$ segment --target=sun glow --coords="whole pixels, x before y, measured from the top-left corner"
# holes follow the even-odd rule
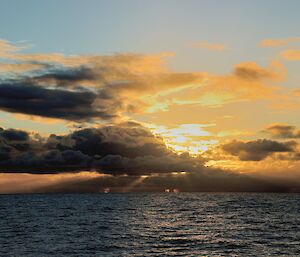
[[[213,137],[212,133],[206,130],[204,128],[215,126],[215,124],[182,124],[175,127],[158,126],[151,124],[150,126],[148,123],[148,127],[152,130],[152,132],[158,135],[163,137],[163,139],[167,146],[179,153],[188,152],[193,155],[201,154],[206,151],[212,146],[219,143],[219,141],[215,139],[212,139]]]

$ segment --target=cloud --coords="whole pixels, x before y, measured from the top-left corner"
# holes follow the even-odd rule
[[[288,186],[275,183],[271,180],[265,181],[259,178],[243,175],[233,174],[232,172],[205,166],[206,159],[199,157],[191,157],[188,153],[178,154],[174,152],[165,145],[163,140],[146,128],[135,122],[129,122],[116,125],[110,125],[94,128],[80,129],[65,135],[57,135],[53,134],[46,137],[20,130],[8,129],[0,129],[0,193],[34,193],[57,192],[101,192],[108,187],[114,192],[143,191],[157,191],[162,192],[166,188],[175,188],[181,191],[242,191],[285,192],[289,190]],[[232,148],[241,148],[248,153],[248,159],[253,157],[252,151],[258,151],[263,157],[271,152],[291,153],[295,143],[289,142],[282,144],[264,140],[248,147],[240,146],[230,147],[232,153],[240,155],[240,150],[232,150]],[[267,145],[262,147],[260,144]]]
[[[278,157],[276,158],[277,160],[288,161],[296,161],[294,162],[300,161],[300,152],[290,152],[292,153],[281,154],[277,154],[279,155],[275,157]]]
[[[300,89],[296,89],[298,90],[294,90],[293,93],[295,96],[299,97],[300,95]]]
[[[97,73],[95,69],[89,67],[81,66],[80,67],[70,68],[64,68],[62,67],[54,69],[49,69],[44,72],[44,74],[35,76],[27,79],[30,81],[37,83],[40,83],[48,85],[56,85],[60,87],[63,86],[71,86],[73,87],[78,83],[86,81],[96,81],[98,78],[101,79],[101,72]]]
[[[292,61],[299,61],[300,59],[300,50],[296,49],[289,49],[287,50],[286,50],[282,52],[281,53],[281,57],[287,60]]]
[[[249,80],[254,80],[252,81],[258,80],[262,80],[266,79],[273,80],[281,80],[285,77],[285,72],[283,68],[280,63],[273,62],[268,70],[259,66],[254,62],[245,62],[235,66],[234,73],[236,76],[242,78],[240,79]]]
[[[158,104],[157,95],[164,95],[203,82],[204,74],[195,72],[189,73],[181,73],[169,71],[165,66],[164,58],[171,55],[167,53],[156,55],[118,54],[107,56],[94,55],[66,56],[59,54],[18,54],[19,49],[5,40],[1,57],[10,62],[0,64],[0,71],[4,72],[3,78],[0,82],[0,97],[0,109],[5,111],[51,118],[57,118],[75,121],[98,121],[102,119],[116,119],[134,113],[141,113]],[[23,100],[18,97],[25,92]]]
[[[113,106],[102,104],[103,108],[94,108],[93,105],[98,95],[92,91],[82,90],[73,91],[55,88],[54,89],[42,87],[32,83],[25,83],[12,81],[5,83],[0,83],[0,109],[9,112],[43,116],[43,117],[58,118],[77,121],[80,120],[87,120],[96,117],[104,119],[112,118],[115,114],[114,110],[112,110]]]
[[[274,153],[294,152],[297,145],[296,141],[283,142],[279,142],[266,139],[260,139],[252,141],[244,142],[235,140],[229,143],[222,145],[221,148],[227,153],[238,157],[242,161],[260,161],[266,158]]]
[[[273,100],[278,94],[280,88],[272,84],[284,80],[286,73],[285,69],[279,62],[272,62],[269,67],[265,68],[261,67],[255,63],[251,62],[239,64],[235,67],[231,74],[225,75],[206,74],[205,78],[201,84],[179,90],[168,95],[172,103],[180,105],[189,104],[198,104],[204,106],[215,107],[234,102],[252,101],[264,99]]]
[[[0,162],[6,161],[6,160],[10,159],[10,157],[16,153],[29,151],[31,149],[30,138],[28,133],[27,132],[13,129],[3,130],[5,129],[0,128]]]
[[[38,70],[42,68],[43,68],[43,66],[42,64],[32,63],[0,63],[0,73],[11,73],[15,74]]]
[[[298,110],[300,109],[300,105],[299,90],[290,88],[291,89],[286,88],[283,90],[282,88],[281,93],[282,94],[278,94],[272,101],[271,100],[268,106],[271,109],[282,111],[294,110]]]
[[[109,174],[121,174],[138,175],[156,173],[166,173],[176,171],[200,172],[205,170],[204,162],[200,157],[196,158],[191,157],[187,154],[177,154],[167,147],[161,138],[154,135],[147,129],[138,124],[132,123],[129,123],[116,126],[106,126],[98,128],[90,128],[78,130],[66,135],[59,136],[53,134],[46,138],[38,136],[32,136],[25,131],[7,130],[2,129],[0,135],[0,172],[7,172],[54,173],[66,172],[68,171],[75,172],[87,170],[92,170]]]
[[[286,124],[275,124],[266,128],[263,132],[267,133],[276,138],[286,138],[290,139],[292,138],[297,139],[295,138],[300,138],[300,130],[297,130],[295,126],[290,125]]]
[[[13,44],[6,40],[1,40],[0,38],[0,58],[4,58],[15,52],[24,48],[23,46],[18,46],[14,44]]]
[[[291,43],[298,42],[300,42],[300,38],[298,37],[290,37],[292,38],[278,39],[265,39],[260,42],[260,47],[278,47],[285,46]]]
[[[226,49],[225,45],[221,44],[209,43],[210,42],[200,41],[196,41],[198,42],[194,42],[193,41],[192,46],[197,48],[201,48],[213,51],[222,51],[226,50]]]
[[[179,105],[196,104],[211,107],[221,106],[228,103],[264,99],[273,99],[280,89],[272,84],[284,80],[286,73],[284,68],[279,62],[272,62],[269,67],[264,68],[252,62],[238,64],[230,74],[224,75],[210,74],[203,72],[189,72],[181,73],[168,70],[164,58],[170,56],[169,52],[156,55],[124,54],[118,54],[107,56],[94,55],[66,56],[59,54],[19,54],[19,48],[5,41],[5,49],[1,52],[5,53],[5,60],[9,60],[9,63],[3,63],[3,70],[7,71],[0,82],[0,109],[9,112],[31,115],[49,118],[55,118],[77,122],[85,121],[90,122],[113,121],[125,119],[132,115],[150,112],[155,112],[168,109],[171,105]],[[20,94],[24,94],[24,98],[19,98]]]

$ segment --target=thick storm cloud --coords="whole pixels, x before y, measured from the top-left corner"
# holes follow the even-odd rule
[[[9,159],[11,155],[17,152],[22,152],[31,150],[30,149],[30,139],[28,133],[23,131],[12,129],[5,130],[1,128],[0,129],[0,163]]]
[[[36,85],[23,83],[14,83],[4,83],[0,84],[0,109],[9,112],[43,116],[43,117],[60,118],[71,120],[86,120],[94,117],[105,118],[110,118],[113,114],[111,115],[104,110],[94,108],[93,104],[97,97],[97,96],[94,92],[81,90],[75,91],[65,90],[54,88],[47,88]]]
[[[0,81],[0,110],[15,113],[19,113],[44,117],[56,118],[74,121],[106,120],[118,117],[120,113],[125,112],[132,108],[132,104],[127,103],[125,99],[113,92],[131,83],[126,80],[120,82],[121,77],[111,78],[114,68],[106,69],[99,67],[93,67],[81,66],[73,68],[61,66],[56,67],[50,64],[29,75],[24,74],[13,79],[9,79]]]
[[[244,142],[235,140],[229,143],[223,145],[222,148],[225,152],[238,157],[241,161],[259,161],[264,159],[274,153],[283,153],[294,152],[297,144],[295,141],[284,142],[280,142],[264,139],[259,139],[252,141]]]
[[[186,154],[179,155],[168,149],[161,138],[154,135],[147,129],[139,125],[133,125],[108,126],[97,128],[91,128],[79,130],[64,136],[51,135],[47,138],[38,139],[23,131],[1,129],[0,134],[0,168],[2,172],[54,173],[70,171],[82,171],[92,170],[112,174],[140,174],[161,173],[177,171],[199,171],[204,170],[203,160],[199,158],[193,158]]]

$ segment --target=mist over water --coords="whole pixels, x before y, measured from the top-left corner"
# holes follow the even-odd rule
[[[0,195],[0,256],[176,256],[300,256],[300,194],[270,194],[236,193],[136,193],[117,194],[56,194],[34,195]]]

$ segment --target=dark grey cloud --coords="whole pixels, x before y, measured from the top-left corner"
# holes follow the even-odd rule
[[[92,170],[112,174],[136,174],[165,173],[175,171],[200,171],[204,168],[203,161],[199,158],[192,158],[187,154],[179,155],[168,149],[161,138],[154,135],[147,129],[134,123],[130,123],[117,126],[107,126],[99,128],[91,128],[78,130],[69,134],[60,136],[52,134],[47,138],[42,138],[34,137],[23,131],[9,130],[0,130],[0,172],[54,173],[72,171],[84,171]]]
[[[91,91],[81,90],[76,91],[57,89],[59,88],[48,88],[37,85],[17,82],[11,82],[9,83],[0,83],[0,109],[8,112],[19,113],[42,116],[42,117],[59,118],[77,121],[91,119],[97,117],[97,118],[108,119],[114,117],[115,113],[110,113],[111,107],[103,108],[93,106],[97,98],[97,94]]]
[[[119,155],[131,158],[148,155],[153,156],[159,156],[170,153],[171,151],[167,149],[162,139],[154,135],[148,130],[140,126],[136,127],[120,126],[106,126],[101,128],[88,128],[76,131],[66,136],[62,136],[50,135],[47,145],[51,150],[51,147],[63,150],[68,149],[79,151],[90,156],[96,156],[100,157],[108,154],[115,155]]]
[[[135,175],[141,174],[146,175],[153,173],[159,173],[182,172],[203,172],[205,169],[203,160],[197,158],[193,158],[188,155],[179,155],[172,153],[174,154],[167,154],[159,157],[150,155],[146,156],[140,156],[133,158],[129,158],[118,155],[108,155],[102,158],[96,162],[97,166],[101,167],[101,170],[105,172],[109,171],[113,174],[129,173]]]
[[[79,82],[86,81],[93,81],[98,79],[102,76],[101,75],[100,73],[96,73],[94,69],[84,66],[79,66],[81,67],[71,68],[67,68],[61,67],[60,69],[58,68],[53,68],[49,67],[44,74],[35,76],[27,80],[31,80],[37,82],[55,82],[58,84],[66,84]]]
[[[27,141],[29,138],[29,133],[21,130],[11,129],[4,130],[6,129],[0,128],[0,137],[3,139],[10,141]]]
[[[280,142],[264,139],[259,139],[252,141],[244,142],[235,140],[229,143],[222,145],[222,148],[225,152],[238,157],[241,161],[259,161],[264,159],[274,153],[279,153],[294,152],[297,144],[295,141],[284,142]]]
[[[300,130],[298,130],[295,126],[284,124],[274,124],[276,125],[272,125],[266,128],[263,132],[267,133],[276,138],[283,138],[292,139],[300,138]]]
[[[67,68],[63,66],[56,66],[50,65],[29,75],[18,76],[14,79],[9,79],[0,81],[0,109],[4,111],[32,115],[76,121],[85,121],[114,119],[118,117],[123,113],[130,112],[137,110],[137,106],[143,105],[139,100],[133,101],[127,97],[122,96],[123,91],[134,91],[136,95],[130,95],[135,98],[138,98],[139,92],[149,89],[149,85],[139,76],[134,75],[117,67],[79,66],[75,68]]]
[[[47,174],[65,172],[69,171],[74,172],[85,170],[90,170],[92,166],[92,157],[85,155],[78,151],[67,150],[63,151],[55,150],[45,150],[40,153],[33,151],[29,151],[20,153],[16,155],[12,155],[8,158],[0,162],[2,172],[24,173]]]
[[[29,151],[31,147],[30,141],[30,137],[28,133],[24,131],[19,130],[11,129],[6,130],[2,128],[0,128],[0,163],[9,159],[13,154],[22,152],[27,151]]]

